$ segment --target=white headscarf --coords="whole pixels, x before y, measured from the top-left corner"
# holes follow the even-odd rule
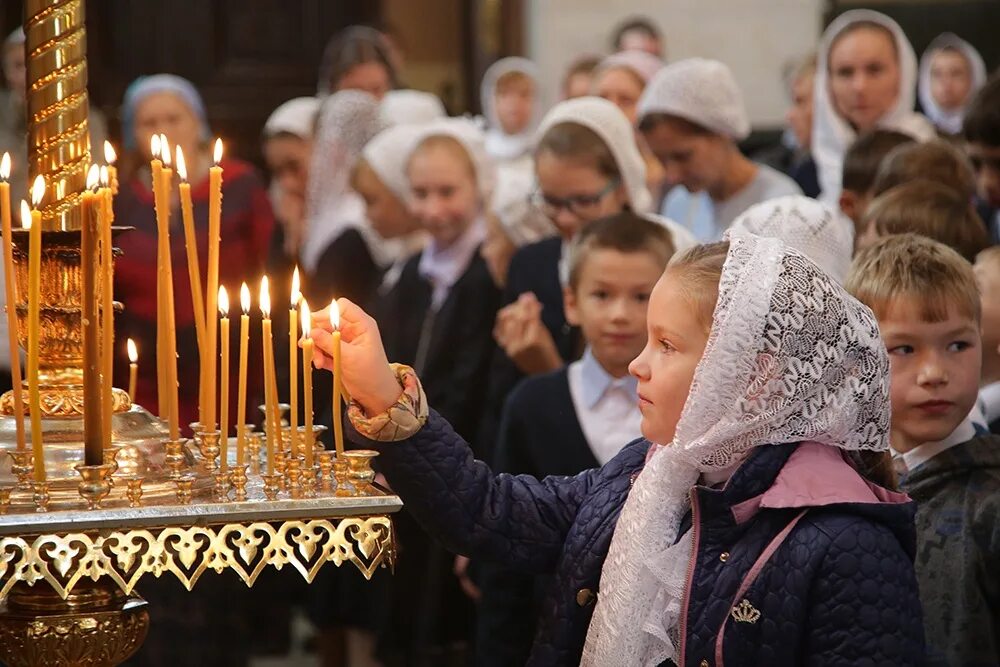
[[[498,60],[489,67],[484,74],[481,86],[481,105],[488,127],[485,138],[487,153],[495,159],[506,161],[516,160],[530,153],[535,127],[541,114],[540,93],[540,73],[538,67],[533,61],[519,57],[509,57]],[[531,79],[535,86],[535,101],[531,120],[523,131],[515,135],[505,133],[496,112],[496,87],[500,77],[513,72],[519,72]]]
[[[321,100],[315,97],[298,97],[287,101],[275,109],[268,118],[264,125],[263,134],[265,138],[273,137],[278,134],[285,133],[307,140],[312,138],[314,133]]]
[[[416,124],[429,122],[433,120],[446,117],[447,113],[441,100],[435,95],[427,92],[411,89],[401,89],[388,91],[381,101],[380,111],[383,122],[388,126],[403,124]]]
[[[664,65],[663,60],[656,56],[645,51],[637,50],[627,50],[612,54],[604,58],[598,65],[595,72],[595,80],[603,72],[610,69],[623,68],[634,72],[646,85]]]
[[[934,125],[947,134],[955,135],[962,131],[962,123],[967,109],[978,90],[985,84],[988,75],[983,59],[974,46],[951,32],[940,35],[934,39],[924,52],[921,58],[919,68],[918,94],[922,109]],[[969,64],[971,87],[963,106],[951,111],[944,110],[935,101],[931,91],[931,62],[936,52],[946,48],[954,49],[964,57]]]
[[[430,137],[439,136],[449,137],[457,141],[465,149],[474,167],[478,190],[483,201],[487,206],[496,185],[496,168],[492,159],[486,151],[484,133],[476,122],[469,118],[456,117],[436,120],[421,126],[414,143],[414,148]],[[413,153],[412,148],[405,161],[407,165]]]
[[[634,130],[626,117],[619,108],[609,101],[598,97],[587,96],[564,101],[554,106],[543,118],[536,135],[536,143],[553,127],[562,123],[574,123],[585,127],[597,134],[610,150],[618,167],[632,210],[638,213],[650,212],[653,204],[651,195],[646,186],[646,166],[637,146]]]
[[[846,450],[887,450],[889,426],[889,362],[874,315],[806,258],[777,240],[749,236],[733,238],[719,284],[719,295],[706,348],[698,366],[672,444],[655,449],[626,499],[602,570],[600,595],[587,636],[581,665],[658,665],[668,659],[678,660],[681,606],[693,544],[690,530],[678,540],[679,525],[688,507],[688,493],[702,472],[731,468],[759,446],[812,441]]]
[[[744,139],[749,135],[751,127],[741,91],[730,69],[719,61],[700,58],[690,58],[663,66],[645,88],[638,104],[638,120],[652,113],[662,113],[678,117],[738,141]]]
[[[386,187],[404,203],[409,199],[410,193],[406,170],[406,165],[412,152],[420,138],[424,128],[423,124],[400,124],[383,129],[363,147],[362,155],[367,163]]]
[[[746,234],[783,240],[788,247],[801,252],[840,284],[844,283],[852,261],[854,238],[853,223],[840,212],[811,198],[800,195],[793,195],[768,200],[750,207],[734,221],[727,233],[727,240]]]
[[[303,268],[310,272],[314,271],[319,259],[328,246],[346,230],[354,228],[363,234],[369,242],[369,248],[378,263],[382,263],[377,255],[380,239],[365,223],[365,209],[363,200],[350,186],[351,173],[357,159],[366,143],[382,129],[377,100],[369,94],[355,90],[343,90],[326,97],[320,108],[310,168],[306,207],[307,225],[305,238],[300,251]]]
[[[933,127],[925,117],[913,111],[917,73],[916,58],[912,47],[899,25],[889,17],[875,11],[859,9],[846,12],[833,21],[823,34],[819,51],[814,87],[814,106],[812,144],[812,155],[816,164],[821,191],[820,199],[831,206],[837,206],[840,194],[844,154],[858,134],[836,110],[829,89],[829,51],[836,37],[845,29],[857,22],[870,22],[885,27],[893,34],[899,59],[900,89],[894,107],[875,124],[879,128],[899,131],[910,135],[922,142],[936,137]]]

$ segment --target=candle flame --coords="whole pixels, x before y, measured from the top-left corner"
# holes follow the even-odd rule
[[[172,158],[169,143],[165,135],[165,134],[160,133],[161,148],[162,150],[161,155],[163,162],[165,166],[170,166]]]
[[[336,299],[333,299],[330,306],[329,311],[329,316],[331,324],[335,331],[340,329],[340,313],[338,304]]]
[[[32,222],[31,217],[31,210],[27,202],[22,199],[21,202],[21,225],[23,229],[30,230]]]
[[[244,314],[249,314],[251,303],[250,291],[245,281],[241,286],[240,294],[241,306]]]
[[[214,163],[216,166],[221,162],[223,154],[223,145],[221,139],[222,138],[216,139],[213,153]]]
[[[159,135],[155,134],[151,138],[150,142],[151,146],[151,153],[154,159],[159,159],[161,152],[161,140]]]
[[[177,172],[180,178],[183,182],[187,182],[188,175],[186,168],[186,164],[182,149],[179,145],[176,148],[176,158]]]
[[[5,152],[0,163],[0,180],[6,181],[9,179],[11,171],[11,160],[9,152]]]
[[[109,170],[107,166],[102,166],[100,169],[100,183],[102,187],[108,187],[110,182],[110,177]]]
[[[291,307],[294,309],[301,298],[299,270],[297,266],[296,266],[293,273],[291,284]]]
[[[100,169],[98,165],[92,164],[88,170],[86,181],[86,190],[92,190],[96,189],[100,181]]]
[[[117,155],[110,141],[105,140],[103,148],[104,152],[105,160],[107,164],[112,165],[116,162]]]
[[[138,359],[138,354],[136,344],[132,338],[127,338],[127,348],[129,361],[133,364],[137,363]]]
[[[311,324],[311,312],[306,300],[302,298],[300,305],[300,318],[305,338],[310,338]]]
[[[221,317],[228,317],[229,309],[229,300],[227,291],[224,286],[220,286],[218,293],[218,305]]]
[[[31,191],[31,199],[33,207],[37,208],[41,204],[45,194],[46,185],[44,177],[42,175],[38,175],[33,183]]]
[[[270,311],[271,310],[270,303],[268,280],[266,274],[261,280],[260,286],[259,301],[261,311],[266,319],[269,319]]]

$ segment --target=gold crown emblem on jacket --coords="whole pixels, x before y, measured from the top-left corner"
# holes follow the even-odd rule
[[[760,613],[747,599],[743,599],[739,604],[732,609],[731,614],[735,621],[745,623],[754,624],[760,617]]]

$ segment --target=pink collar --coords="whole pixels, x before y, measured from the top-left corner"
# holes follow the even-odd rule
[[[755,515],[758,510],[768,508],[795,508],[816,507],[842,503],[899,504],[909,502],[910,498],[905,494],[887,490],[864,479],[844,457],[840,449],[812,441],[801,443],[781,469],[770,488],[760,495],[733,506],[732,510],[736,523],[743,523]]]

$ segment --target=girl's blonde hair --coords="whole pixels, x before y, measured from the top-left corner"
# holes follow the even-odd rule
[[[473,180],[477,181],[477,173],[475,164],[472,157],[460,141],[454,137],[442,134],[435,134],[424,138],[413,150],[408,158],[407,169],[411,165],[414,158],[422,152],[435,148],[441,148],[446,150],[454,156],[462,161],[468,169]]]

